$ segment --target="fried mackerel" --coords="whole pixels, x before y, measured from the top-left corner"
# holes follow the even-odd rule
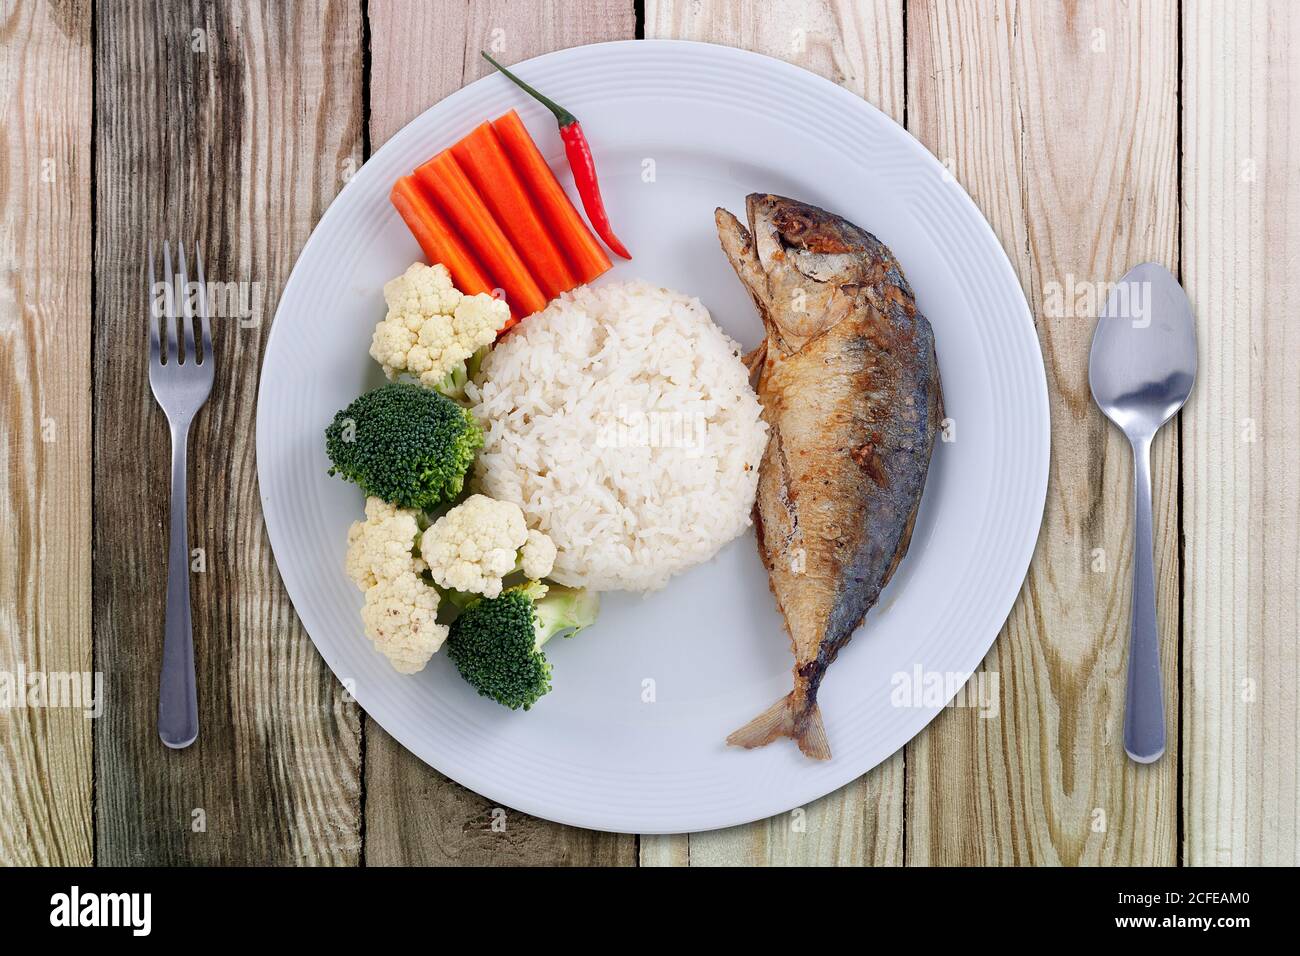
[[[747,359],[771,434],[762,463],[754,512],[759,549],[790,637],[795,660],[793,691],[726,739],[730,744],[753,748],[788,735],[809,758],[829,759],[830,751],[817,702],[818,689],[827,668],[864,619],[907,551],[927,474],[935,435],[943,415],[939,372],[931,323],[917,310],[911,290],[892,252],[867,231],[818,207],[775,195],[751,194],[746,203],[749,228],[722,207],[714,213],[722,247],[756,305],[766,328],[766,340]]]

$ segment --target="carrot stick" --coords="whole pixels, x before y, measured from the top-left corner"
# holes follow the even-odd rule
[[[523,181],[548,227],[551,235],[564,252],[574,275],[581,283],[588,283],[611,267],[610,260],[573,205],[515,111],[511,110],[493,122],[492,126],[519,176]]]
[[[490,123],[484,122],[451,148],[452,153],[525,263],[530,273],[549,300],[577,285],[561,252],[553,240],[513,167]]]
[[[395,183],[390,194],[390,199],[421,247],[430,264],[442,263],[448,269],[457,288],[465,294],[491,293],[493,288],[481,266],[460,241],[445,220],[425,195],[413,177],[405,175]]]
[[[415,170],[415,177],[430,193],[459,233],[474,251],[491,276],[504,291],[512,312],[517,318],[530,315],[545,308],[548,300],[532,277],[518,254],[449,150],[445,150]]]

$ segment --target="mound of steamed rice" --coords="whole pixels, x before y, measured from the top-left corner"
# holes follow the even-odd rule
[[[469,395],[486,441],[476,461],[475,481],[481,493],[520,505],[530,527],[549,534],[559,551],[551,577],[562,584],[605,590],[645,591],[660,588],[675,574],[709,559],[748,526],[767,432],[736,343],[724,335],[697,299],[639,281],[578,288],[523,322],[493,350]]]

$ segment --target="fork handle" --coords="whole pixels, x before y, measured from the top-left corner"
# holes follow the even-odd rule
[[[1133,564],[1133,592],[1124,731],[1125,750],[1132,759],[1141,763],[1153,763],[1164,753],[1166,740],[1154,579],[1152,501],[1150,462],[1151,436],[1132,438],[1135,502],[1135,534]]]
[[[190,558],[187,528],[187,446],[189,422],[172,423],[171,513],[165,632],[160,680],[158,729],[162,742],[170,748],[184,748],[193,743],[198,735],[198,720],[189,581]]]

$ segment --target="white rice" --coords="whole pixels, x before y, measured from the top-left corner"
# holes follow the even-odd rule
[[[475,464],[478,491],[520,505],[530,527],[549,534],[559,553],[551,577],[562,584],[605,590],[647,591],[662,587],[671,576],[710,558],[748,526],[767,429],[736,343],[724,335],[697,299],[639,281],[578,288],[526,320],[494,349],[468,393],[486,440]]]

